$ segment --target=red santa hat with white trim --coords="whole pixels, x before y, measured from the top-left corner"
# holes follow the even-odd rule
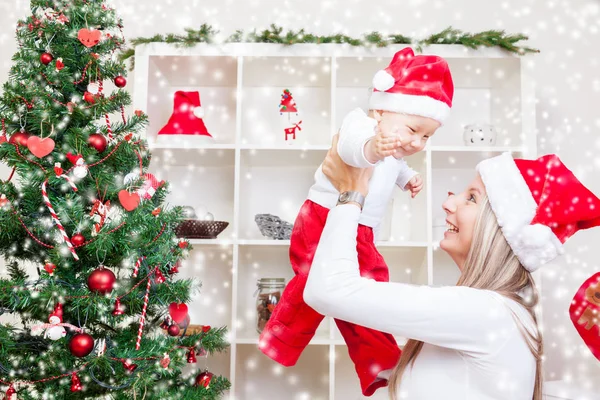
[[[535,160],[513,159],[509,152],[480,162],[476,167],[486,188],[488,199],[504,235],[515,254],[528,271],[533,272],[559,255],[563,253],[563,243],[579,230],[600,226],[600,199],[580,182],[555,154],[544,155]]]
[[[388,67],[377,72],[373,79],[373,91],[369,103],[369,109],[388,111],[422,116],[431,118],[443,124],[450,112],[454,91],[453,81],[448,64],[443,58],[433,55],[414,55],[412,48],[407,47],[395,53]]]

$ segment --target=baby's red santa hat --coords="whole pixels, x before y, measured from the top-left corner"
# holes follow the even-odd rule
[[[528,271],[533,272],[564,252],[563,243],[579,230],[600,226],[600,199],[582,184],[555,154],[544,155],[536,160],[515,159],[508,153],[481,161],[476,167],[486,188],[488,199],[504,235],[515,254]]]
[[[377,72],[372,80],[374,89],[369,102],[369,109],[381,110],[422,116],[431,118],[443,124],[449,114],[453,99],[454,87],[452,78],[448,64],[443,58],[433,55],[414,55],[412,48],[406,47],[395,54],[388,67]]]

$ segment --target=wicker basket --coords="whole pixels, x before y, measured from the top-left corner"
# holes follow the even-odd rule
[[[207,239],[213,239],[226,229],[230,222],[222,221],[207,221],[191,219],[186,219],[175,228],[175,233],[178,238]]]

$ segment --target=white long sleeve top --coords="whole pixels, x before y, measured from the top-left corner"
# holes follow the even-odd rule
[[[394,186],[398,185],[404,191],[406,184],[418,173],[407,165],[404,159],[396,159],[390,156],[374,164],[370,163],[365,157],[364,148],[367,141],[374,136],[377,123],[376,119],[370,118],[361,108],[356,108],[345,116],[339,133],[338,152],[344,162],[355,167],[364,168],[374,166],[374,172],[369,184],[369,190],[360,219],[361,224],[375,228],[379,225],[385,213],[387,205],[392,197]],[[308,199],[326,208],[330,209],[337,204],[339,193],[323,173],[321,164],[315,173],[315,182],[309,190]]]
[[[536,362],[512,317],[512,310],[530,332],[534,331],[535,325],[527,310],[519,304],[495,292],[459,286],[436,287],[389,282],[378,282],[360,276],[356,248],[357,225],[360,219],[360,209],[354,204],[335,206],[329,213],[309,274],[304,293],[305,302],[322,314],[399,336],[423,341],[424,345],[413,366],[408,366],[401,379],[399,394],[400,399],[421,400],[443,399],[454,400],[532,400],[535,378]]]

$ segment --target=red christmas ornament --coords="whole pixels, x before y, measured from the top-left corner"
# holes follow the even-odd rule
[[[171,324],[167,330],[169,335],[171,336],[175,336],[179,335],[180,331],[180,327],[178,325],[174,324]]]
[[[71,385],[71,389],[70,387],[71,392],[78,392],[82,390],[82,388],[81,383],[79,378],[75,372],[73,372],[72,374]]]
[[[126,359],[121,361],[124,367],[129,374],[133,372],[133,371],[139,366],[135,364],[130,360]]]
[[[156,208],[151,212],[153,216],[158,216],[160,214],[161,210],[161,208]]]
[[[189,350],[187,357],[187,363],[196,363],[197,361],[195,351],[193,347],[192,346]]]
[[[169,271],[169,274],[174,274],[179,272],[179,268],[181,265],[181,261],[177,261],[171,268]]]
[[[138,117],[142,117],[143,115],[143,111],[141,110],[135,110],[135,115]]]
[[[94,340],[92,336],[86,333],[79,333],[74,335],[69,344],[69,349],[72,354],[77,357],[84,357],[91,353],[94,347]]]
[[[186,241],[185,240],[181,240],[178,244],[181,249],[185,249],[187,246],[188,245]]]
[[[155,282],[161,284],[159,283],[163,283],[167,280],[166,279],[162,273],[158,268],[155,273]]]
[[[117,76],[114,80],[115,86],[122,88],[126,86],[126,79],[122,76]]]
[[[182,303],[176,303],[174,302],[169,305],[169,314],[173,321],[178,324],[184,321],[186,317],[188,314],[188,308],[186,304]]]
[[[107,144],[107,140],[102,134],[96,133],[89,135],[88,142],[88,144],[100,153],[104,152],[106,150]]]
[[[88,278],[87,283],[90,290],[99,294],[105,294],[109,293],[113,290],[116,278],[113,272],[103,266],[101,266],[92,272]]]
[[[63,307],[61,303],[57,303],[53,311],[49,316],[49,319],[55,316],[58,317],[59,321],[59,323],[62,323],[63,321]]]
[[[9,143],[13,143],[24,147],[27,147],[27,143],[30,136],[30,134],[26,132],[22,131],[21,132],[17,132],[12,134],[9,140]]]
[[[119,299],[117,298],[115,302],[115,305],[113,310],[112,315],[117,316],[123,315],[125,312],[122,307]]]
[[[210,332],[211,326],[206,325],[205,327],[203,324],[202,328],[202,332],[205,333],[207,333],[209,330]]]
[[[579,334],[594,356],[600,361],[600,271],[586,280],[581,286],[573,298],[569,311],[571,320]]]
[[[78,247],[84,244],[86,240],[84,236],[80,233],[77,233],[71,237],[71,241],[74,246]]]
[[[56,70],[59,71],[63,69],[64,68],[64,64],[61,57],[56,61],[55,66]]]
[[[171,321],[170,317],[166,317],[162,323],[160,324],[160,328],[166,330],[168,329],[171,324]]]
[[[170,358],[168,354],[166,353],[165,353],[163,358],[160,362],[161,367],[165,369],[166,369],[169,367],[170,363]]]
[[[56,268],[56,265],[52,264],[54,263],[46,262],[44,266],[44,270],[47,272],[48,272],[51,276]]]
[[[206,370],[205,371],[201,373],[196,377],[194,386],[199,387],[203,387],[208,389],[210,385],[210,383],[214,375]]]
[[[13,384],[11,383],[7,391],[4,399],[7,400],[12,400],[12,396],[15,395],[16,395],[16,391],[14,388]]]
[[[83,99],[84,97],[84,101],[88,102],[86,103],[94,104],[96,100],[96,97],[91,93],[87,91],[84,94]]]
[[[53,61],[53,56],[50,54],[46,52],[40,56],[40,62],[44,64],[45,65],[47,65]]]

